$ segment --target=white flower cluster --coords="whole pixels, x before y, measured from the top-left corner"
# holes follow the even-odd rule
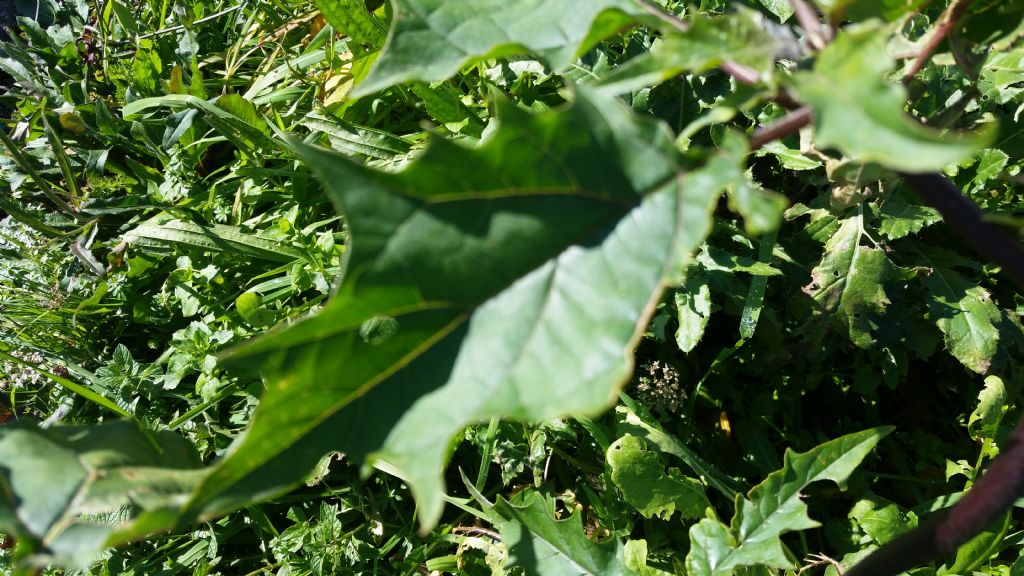
[[[665,414],[674,414],[681,408],[686,397],[685,391],[682,387],[678,371],[668,363],[656,360],[643,362],[637,367],[635,385],[635,393],[638,401],[650,409]]]
[[[12,217],[8,216],[0,220],[0,248],[15,250],[19,249],[18,243],[30,248],[35,248],[38,244],[37,239],[31,234],[31,230],[26,226],[15,220]]]
[[[7,391],[13,389],[37,387],[45,383],[47,379],[36,371],[23,365],[9,361],[1,361],[0,366],[0,390]],[[41,354],[33,352],[31,353],[11,353],[19,358],[32,365],[42,365],[45,359]]]

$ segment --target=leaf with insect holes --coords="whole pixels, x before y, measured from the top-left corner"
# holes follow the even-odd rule
[[[927,303],[931,319],[942,332],[946,346],[950,353],[965,366],[979,374],[987,374],[997,349],[1000,334],[997,325],[1001,317],[1001,312],[985,289],[968,281],[956,272],[949,268],[932,261],[929,254],[921,252],[922,263],[931,264],[929,273],[921,275],[921,281],[928,293],[929,299]]]
[[[834,42],[825,48],[815,61],[814,70],[793,74],[792,83],[797,97],[814,109],[814,142],[819,149],[834,147],[858,162],[875,162],[891,169],[909,172],[921,172],[941,169],[948,164],[966,159],[989,144],[995,136],[994,130],[988,128],[964,135],[944,133],[925,127],[905,114],[906,95],[902,86],[887,81],[884,76],[892,70],[892,60],[885,52],[889,29],[873,22],[843,28]]]
[[[890,261],[883,250],[860,245],[864,236],[863,216],[857,215],[844,220],[833,236],[826,242],[824,254],[821,261],[811,272],[812,282],[802,290],[816,301],[818,313],[838,316],[847,324],[851,341],[860,348],[870,348],[875,342],[874,333],[890,302],[885,292],[884,285],[887,281],[911,278],[917,272],[899,268]]]
[[[354,95],[364,96],[408,80],[437,81],[451,77],[462,67],[481,60],[528,52],[536,54],[554,69],[560,69],[571,63],[574,58],[603,38],[612,34],[634,20],[630,15],[639,13],[639,7],[632,0],[589,0],[583,3],[572,0],[522,0],[515,2],[500,0],[447,1],[443,0],[393,0],[392,27],[383,51],[372,71],[354,91]]]
[[[621,491],[626,502],[632,505],[646,518],[657,517],[668,520],[677,510],[683,518],[700,518],[710,503],[706,497],[703,485],[697,480],[683,476],[675,467],[666,472],[657,453],[648,451],[646,444],[641,438],[627,434],[612,444],[607,451],[606,460],[611,470],[611,479]]]
[[[786,532],[813,528],[821,525],[809,517],[801,492],[812,482],[830,480],[842,487],[848,477],[883,437],[894,429],[888,426],[846,435],[824,443],[804,453],[786,452],[782,469],[772,473],[761,483],[751,489],[746,498],[736,497],[737,508],[729,527],[714,518],[707,518],[690,528],[691,549],[686,559],[687,572],[692,576],[730,576],[739,567],[761,565],[782,569],[794,568],[787,555],[780,537]]]
[[[302,478],[324,452],[335,450],[355,458],[382,461],[407,481],[420,504],[419,519],[427,527],[441,516],[443,488],[441,472],[449,440],[468,424],[499,416],[530,420],[599,412],[612,401],[631,371],[631,353],[665,285],[679,277],[710,229],[710,213],[728,181],[702,171],[691,173],[684,183],[670,135],[661,123],[639,118],[615,100],[580,91],[573,105],[532,116],[505,102],[499,104],[500,126],[475,149],[436,139],[421,157],[396,174],[376,171],[322,149],[299,146],[297,150],[320,177],[352,232],[344,278],[333,300],[315,316],[270,333],[228,353],[226,366],[261,366],[268,385],[247,431],[197,492],[188,513],[203,517],[288,488]]]

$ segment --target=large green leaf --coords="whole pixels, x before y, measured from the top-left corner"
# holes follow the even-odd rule
[[[820,526],[807,515],[807,507],[800,496],[803,489],[812,482],[830,480],[841,486],[857,466],[892,428],[883,427],[850,434],[822,444],[804,453],[786,452],[782,469],[772,473],[760,484],[751,489],[746,498],[738,497],[736,512],[729,527],[715,519],[707,518],[690,529],[691,550],[686,559],[688,573],[692,576],[728,576],[741,566],[764,565],[777,568],[793,568],[779,536],[787,532]]]
[[[41,567],[53,563],[84,568],[94,561],[104,547],[125,542],[134,530],[134,526],[152,516],[168,513],[172,516],[206,472],[190,442],[172,432],[150,432],[129,421],[114,421],[88,427],[58,427],[44,430],[32,425],[8,424],[0,428],[0,531],[14,535],[30,554],[23,562]]]
[[[648,414],[642,413],[643,408],[627,400],[627,406],[616,406],[616,415],[618,419],[618,434],[623,435],[632,435],[642,438],[662,452],[676,456],[686,464],[697,476],[731,500],[738,494],[734,481],[717,468],[703,460],[699,455],[681,442],[674,436],[664,431],[658,423]]]
[[[420,0],[393,0],[393,23],[383,52],[369,76],[353,91],[356,96],[369,94],[407,80],[437,81],[450,77],[462,67],[475,61],[529,51],[537,54],[555,69],[560,69],[599,40],[615,32],[633,20],[627,15],[639,11],[632,0],[590,0],[582,3],[571,0]]]
[[[815,144],[820,148],[835,147],[855,160],[876,162],[886,167],[907,172],[921,172],[941,169],[947,164],[965,159],[988,145],[996,134],[991,130],[982,130],[970,135],[947,134],[924,127],[904,114],[906,95],[901,85],[889,82],[884,77],[892,68],[893,61],[886,53],[887,28],[871,23],[844,28],[834,42],[821,52],[815,63],[813,72],[796,73],[792,78],[793,88],[799,98],[814,108]]]
[[[372,50],[379,49],[384,43],[386,36],[386,27],[371,13],[367,10],[367,6],[362,0],[315,0],[316,6],[336,31],[351,38],[359,46],[349,47],[355,49]]]
[[[316,316],[238,348],[225,359],[234,367],[261,363],[268,386],[246,434],[197,492],[189,511],[203,516],[288,488],[329,449],[386,462],[407,480],[420,503],[420,521],[429,526],[441,515],[443,486],[441,472],[449,439],[467,424],[499,416],[531,420],[598,412],[612,401],[631,371],[631,352],[666,282],[678,278],[710,228],[710,214],[724,186],[699,172],[683,181],[669,134],[660,123],[638,119],[618,102],[580,92],[573,106],[533,116],[506,104],[500,105],[500,127],[475,150],[438,139],[420,158],[398,173],[377,172],[325,150],[301,147],[300,152],[325,183],[329,194],[345,215],[352,235],[343,281],[334,299]]]
[[[520,566],[528,574],[577,575],[610,576],[634,574],[625,564],[623,545],[617,538],[605,543],[595,543],[586,536],[579,515],[575,514],[561,520],[555,518],[554,499],[532,490],[520,494],[511,502],[499,497],[491,512],[497,516],[495,523],[509,552],[507,567]]]
[[[963,365],[980,374],[987,373],[998,346],[999,331],[996,325],[1001,317],[1000,311],[985,289],[968,281],[956,272],[931,260],[927,254],[921,253],[922,261],[931,264],[929,273],[921,275],[921,280],[929,294],[928,308],[931,318],[943,333],[946,347]]]
[[[876,341],[873,333],[889,302],[883,286],[886,281],[911,278],[915,272],[901,269],[892,264],[882,249],[860,245],[864,232],[863,216],[858,214],[842,221],[841,226],[826,243],[822,261],[811,271],[812,282],[802,290],[816,300],[821,313],[840,316],[848,326],[851,341],[860,348],[868,348]]]
[[[667,474],[656,453],[648,451],[644,441],[638,437],[627,434],[611,445],[607,452],[606,459],[611,471],[611,479],[622,492],[624,499],[647,518],[656,516],[668,519],[677,510],[683,518],[700,518],[710,504],[705,494],[703,485],[698,481],[684,476],[675,468],[670,468]]]
[[[994,50],[990,52],[980,72],[978,80],[978,87],[984,96],[998,103],[1008,103],[1019,99],[1024,90],[1024,86],[1021,85],[1022,75],[1021,71],[1024,66],[1024,48],[1018,48],[1012,51],[1004,52]]]

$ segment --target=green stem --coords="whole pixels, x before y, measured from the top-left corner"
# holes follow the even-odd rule
[[[217,404],[224,398],[234,392],[238,387],[238,383],[233,383],[223,387],[211,398],[207,401],[192,408],[168,424],[169,430],[175,430],[211,407]]]

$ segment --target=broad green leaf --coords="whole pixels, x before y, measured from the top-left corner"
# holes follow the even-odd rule
[[[681,351],[689,353],[696,346],[703,334],[711,315],[711,296],[706,277],[700,273],[691,273],[687,278],[684,286],[674,293],[674,297],[677,313],[678,327],[676,333],[676,341]]]
[[[461,93],[448,83],[443,82],[432,85],[421,82],[413,82],[410,87],[411,91],[421,99],[429,115],[448,130],[454,133],[462,133],[476,138],[480,137],[484,128],[484,122],[461,101]]]
[[[777,276],[782,275],[781,271],[767,263],[748,256],[740,256],[723,249],[708,245],[697,255],[697,260],[708,272],[725,272],[732,273],[741,272],[756,276]]]
[[[761,483],[751,489],[746,498],[737,497],[737,509],[729,527],[714,519],[705,519],[690,529],[691,550],[686,560],[689,576],[730,576],[738,567],[761,565],[784,569],[793,567],[785,552],[780,536],[786,532],[813,528],[820,525],[809,517],[801,493],[811,482],[830,480],[842,487],[849,476],[874,447],[893,428],[883,427],[850,434],[820,445],[804,453],[786,452],[782,469],[771,474]]]
[[[996,134],[986,128],[969,135],[946,134],[923,126],[904,114],[906,95],[901,85],[889,82],[885,78],[892,68],[892,60],[885,51],[889,28],[869,23],[844,28],[833,42],[821,52],[815,63],[813,72],[801,72],[792,76],[793,88],[798,98],[814,108],[814,137],[817,148],[835,147],[856,161],[877,163],[892,169],[908,172],[922,172],[940,169],[946,165],[969,157],[990,143]]]
[[[984,386],[978,397],[978,405],[969,417],[967,427],[972,439],[982,444],[982,451],[987,456],[995,456],[1000,451],[995,443],[996,435],[998,428],[1009,408],[1007,390],[1002,380],[996,376],[986,376]]]
[[[671,576],[673,572],[668,572],[648,566],[647,561],[648,549],[646,540],[641,539],[639,540],[628,540],[624,546],[624,563],[627,569],[631,570],[641,576]]]
[[[881,205],[878,209],[879,220],[878,231],[892,241],[915,234],[924,228],[942,220],[940,213],[933,208],[919,203],[914,199],[908,200],[907,193],[901,190],[897,190],[892,193]]]
[[[1024,89],[1021,83],[1024,78],[1024,46],[1010,51],[1002,51],[992,50],[981,69],[978,80],[978,88],[987,99],[1002,104],[1019,100]]]
[[[784,216],[789,221],[804,216],[809,216],[810,221],[805,228],[805,233],[815,241],[824,244],[838,231],[842,224],[841,220],[830,210],[821,207],[816,204],[812,206],[797,204],[785,212]]]
[[[781,141],[773,141],[765,144],[758,150],[757,155],[762,156],[770,154],[776,157],[784,169],[798,171],[815,169],[821,166],[821,162],[806,156],[797,150],[786,147]]]
[[[917,526],[917,517],[914,513],[903,511],[894,503],[872,499],[862,499],[855,504],[848,515],[851,520],[855,522],[862,532],[878,544],[884,544],[902,534]]]
[[[642,416],[638,413],[641,409],[630,401],[627,406],[617,406],[615,410],[618,423],[618,432],[621,436],[630,435],[642,438],[662,452],[678,457],[702,480],[731,500],[737,496],[738,492],[734,481],[683,444],[676,438],[662,429],[653,419],[646,415]]]
[[[739,174],[736,174],[728,192],[728,209],[743,215],[746,231],[753,235],[760,235],[774,230],[778,227],[788,202],[784,196],[764,189],[745,174],[741,172],[744,160],[748,152],[747,140],[737,133],[729,130],[723,138],[719,154],[709,162],[709,168],[718,172],[726,172],[728,165],[733,165]]]
[[[988,182],[998,177],[1008,163],[1009,156],[1001,150],[995,149],[988,149],[981,151],[978,155],[978,160],[975,170],[976,174],[970,183],[973,191],[983,190]]]
[[[236,349],[225,359],[235,366],[261,365],[268,385],[247,432],[198,491],[189,513],[204,515],[289,488],[325,451],[336,450],[357,459],[384,460],[405,478],[419,502],[421,523],[432,526],[442,511],[441,471],[449,440],[468,424],[502,416],[533,420],[599,412],[611,402],[631,371],[630,354],[665,284],[679,277],[710,228],[710,214],[723,188],[700,171],[682,181],[670,135],[662,124],[637,118],[618,102],[580,92],[571,106],[533,116],[502,102],[497,129],[476,149],[438,140],[400,173],[378,172],[321,149],[298,148],[347,219],[352,238],[344,278],[335,297],[319,314]]]
[[[677,510],[683,518],[700,518],[710,503],[705,494],[703,485],[698,481],[684,476],[675,468],[669,469],[667,474],[657,454],[648,450],[645,442],[636,436],[625,435],[611,445],[607,452],[606,459],[611,471],[611,479],[621,491],[626,502],[632,505],[645,517],[650,518],[656,516],[668,520]]]
[[[842,220],[841,226],[826,244],[822,260],[811,272],[812,282],[802,290],[817,302],[819,313],[839,316],[848,325],[850,340],[860,348],[870,348],[875,342],[874,332],[890,301],[884,290],[884,283],[891,280],[906,279],[913,276],[914,272],[901,269],[892,264],[883,250],[860,245],[864,232],[862,214]]]
[[[734,131],[727,131],[723,136],[719,148],[706,164],[706,169],[690,178],[703,178],[709,181],[703,186],[725,187],[728,191],[728,209],[743,215],[746,231],[751,234],[761,234],[774,229],[778,226],[788,201],[779,194],[765,190],[756,184],[744,173],[743,168],[749,150],[746,138]]]
[[[383,45],[387,33],[386,26],[367,10],[366,5],[362,0],[314,0],[317,7],[336,32],[350,37],[357,46],[351,47],[367,51],[379,50]]]
[[[503,0],[393,0],[393,23],[384,50],[370,74],[354,91],[354,96],[363,96],[409,80],[435,81],[447,79],[464,66],[480,60],[527,52],[535,53],[554,69],[561,69],[599,40],[615,32],[633,20],[628,15],[640,10],[632,0],[592,0],[582,3],[571,0],[533,0],[510,2]]]
[[[262,298],[257,292],[243,292],[235,301],[235,307],[237,312],[241,315],[244,320],[257,327],[263,327],[271,325],[274,321],[275,315],[271,310],[264,308]]]
[[[505,566],[523,568],[526,574],[532,574],[612,576],[636,574],[625,566],[623,544],[616,538],[609,542],[598,544],[587,538],[579,515],[575,513],[562,520],[555,519],[554,499],[532,490],[517,495],[511,503],[499,496],[491,512],[499,518],[495,523],[508,550],[509,556]]]
[[[999,331],[996,325],[1002,315],[985,289],[969,282],[955,271],[932,262],[927,255],[922,254],[922,261],[932,263],[930,273],[921,275],[921,281],[929,293],[928,307],[931,319],[943,333],[946,347],[963,365],[980,374],[987,373],[998,346]]]
[[[950,566],[943,566],[935,573],[939,576],[971,574],[999,552],[1010,527],[1011,515],[1008,511],[992,526],[988,527],[957,550],[956,558]]]
[[[268,135],[270,130],[263,118],[258,112],[254,104],[242,96],[237,94],[232,93],[222,95],[216,99],[216,105],[221,109],[226,111],[246,124]]]
[[[6,424],[0,428],[0,459],[4,464],[0,471],[0,531],[15,535],[32,555],[23,562],[42,566],[53,563],[84,568],[94,561],[104,547],[126,542],[123,533],[150,515],[175,511],[206,472],[190,442],[174,433],[145,431],[133,422],[121,420],[87,427],[57,427],[44,430],[32,425]]]
[[[771,74],[776,54],[779,50],[778,41],[764,30],[763,19],[755,12],[741,8],[727,16],[715,17],[699,14],[688,20],[688,29],[683,32],[670,28],[664,29],[664,37],[648,52],[615,69],[599,82],[600,90],[611,93],[619,94],[661,83],[684,72],[701,73],[729,61],[747,66],[767,76]]]

